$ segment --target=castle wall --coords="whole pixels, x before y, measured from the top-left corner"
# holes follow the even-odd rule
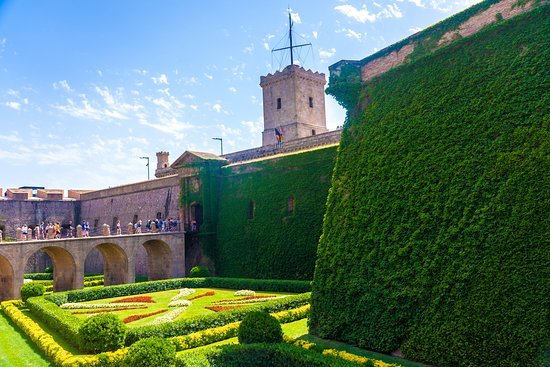
[[[0,227],[4,232],[4,238],[9,237],[14,239],[16,228],[26,224],[32,226],[39,224],[41,221],[48,222],[58,222],[62,224],[67,224],[71,219],[74,223],[78,218],[78,202],[72,201],[28,200],[20,200],[0,199]]]

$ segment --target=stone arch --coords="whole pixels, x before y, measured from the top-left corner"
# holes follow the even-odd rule
[[[128,257],[124,249],[113,243],[103,243],[94,247],[101,253],[103,260],[104,284],[106,286],[120,284],[124,284],[128,282]]]
[[[173,256],[171,248],[166,242],[159,240],[149,240],[144,243],[143,246],[146,250],[147,254],[147,269],[148,281],[152,280],[167,279],[171,277],[172,271],[172,260]]]
[[[9,261],[9,260],[4,257],[0,254],[0,301],[10,300],[15,298],[14,291],[14,274],[13,267]]]
[[[56,246],[49,246],[39,249],[46,253],[50,258],[54,268],[53,277],[53,288],[55,292],[76,289],[76,263],[72,254],[64,248]],[[29,260],[36,252],[26,257],[25,265]]]

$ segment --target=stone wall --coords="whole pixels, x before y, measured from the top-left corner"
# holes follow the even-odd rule
[[[64,201],[34,200],[22,200],[0,199],[0,228],[5,232],[3,237],[15,238],[15,232],[16,228],[26,224],[33,227],[42,221],[47,222],[58,222],[63,225],[68,223],[71,219],[75,223],[78,219],[78,202],[68,200]]]
[[[223,155],[230,163],[234,163],[261,158],[273,155],[287,153],[319,147],[327,145],[338,144],[340,140],[341,130],[335,130],[329,132],[294,140],[288,142],[284,142],[282,148],[277,148],[276,145],[269,145],[236,152]]]

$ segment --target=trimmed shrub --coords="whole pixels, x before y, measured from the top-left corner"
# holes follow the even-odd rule
[[[123,346],[127,328],[118,317],[113,314],[107,313],[103,313],[91,317],[84,321],[79,330],[80,342],[81,349],[86,352],[95,353],[110,351],[113,351]]]
[[[24,274],[24,278],[26,279],[39,280],[52,280],[53,278],[53,274],[44,272],[45,273],[34,273]]]
[[[23,285],[21,289],[21,297],[23,301],[26,301],[28,298],[33,297],[41,296],[45,293],[45,288],[43,284],[39,283],[31,282],[23,284]]]
[[[280,322],[274,317],[266,312],[258,311],[254,312],[251,312],[246,315],[239,326],[238,331],[238,339],[240,344],[267,343],[279,343],[283,341],[283,335]]]
[[[151,366],[174,367],[176,359],[176,348],[171,342],[165,339],[152,337],[154,338],[147,338],[139,341],[130,347],[123,362],[123,367],[147,367]]]
[[[202,277],[210,277],[210,275],[211,275],[209,270],[207,267],[199,266],[195,266],[190,270],[189,275],[189,277],[193,278]]]
[[[53,270],[54,272],[53,266],[48,266],[44,269],[44,273],[48,273],[52,274],[53,277]]]

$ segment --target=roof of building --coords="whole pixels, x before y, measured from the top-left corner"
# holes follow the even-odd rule
[[[172,168],[177,168],[187,163],[199,160],[208,161],[216,161],[227,162],[226,159],[215,154],[204,152],[186,151],[169,166]]]

